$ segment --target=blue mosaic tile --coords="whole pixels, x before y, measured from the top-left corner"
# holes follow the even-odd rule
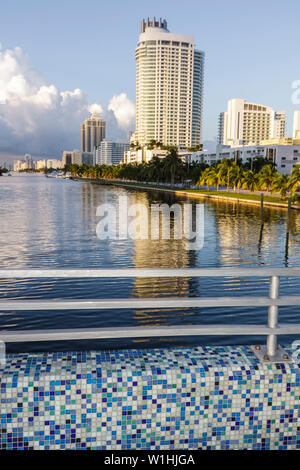
[[[247,347],[197,347],[147,350],[133,350],[24,354],[8,354],[5,366],[0,367],[0,449],[98,449],[102,450],[133,449],[159,450],[176,449],[300,449],[299,401],[300,389],[300,370],[298,364],[261,365]]]

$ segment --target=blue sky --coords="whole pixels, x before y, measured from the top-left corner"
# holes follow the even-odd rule
[[[129,0],[123,1],[79,0],[13,0],[1,4],[0,25],[0,41],[3,49],[11,49],[18,46],[26,53],[33,67],[43,75],[47,83],[54,84],[59,90],[71,90],[78,88],[88,93],[89,102],[107,106],[112,96],[125,92],[131,100],[135,101],[135,66],[134,51],[138,39],[140,19],[153,16],[166,18],[171,32],[193,35],[196,43],[206,53],[205,70],[203,131],[203,138],[210,141],[217,133],[217,118],[219,112],[226,109],[227,100],[236,96],[272,106],[277,110],[286,110],[288,114],[288,134],[292,133],[292,113],[298,107],[291,102],[292,89],[291,85],[294,80],[300,79],[299,60],[299,25],[300,3],[296,0],[256,0],[248,1],[226,0],[160,0],[144,1]]]

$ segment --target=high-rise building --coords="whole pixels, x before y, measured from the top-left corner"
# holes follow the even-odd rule
[[[63,151],[62,158],[62,168],[69,164],[72,164],[72,151]]]
[[[165,145],[175,145],[183,147],[191,147],[201,143],[203,87],[204,52],[196,49],[193,37],[170,33],[167,28],[166,20],[142,20],[139,39],[136,50],[136,123],[135,140],[143,146],[153,140],[158,141]]]
[[[294,111],[293,125],[293,138],[296,139],[300,139],[300,112],[299,110],[295,110],[297,111]]]
[[[229,145],[235,147],[241,145],[258,145],[261,141],[274,138],[279,139],[285,137],[286,120],[286,116],[284,111],[275,112],[271,107],[259,104],[248,102],[242,99],[232,99],[228,101],[228,107],[227,112],[219,114],[219,135],[218,139],[220,144],[225,145]]]
[[[25,168],[23,169],[34,169],[34,165],[32,157],[30,154],[26,154],[24,157],[25,161]]]
[[[226,112],[222,112],[219,114],[218,131],[218,143],[222,145],[226,145],[224,143],[226,139],[227,133],[227,118],[228,114]]]
[[[124,152],[129,151],[129,143],[124,143],[112,142],[107,140],[103,140],[98,147],[94,149],[94,160],[96,164],[102,165],[106,164],[107,165],[117,165],[124,160]]]
[[[278,111],[273,114],[271,122],[271,138],[276,139],[280,139],[285,137],[286,131],[286,115],[285,111]]]
[[[94,148],[95,147],[99,146],[101,141],[105,138],[105,124],[106,124],[104,120],[100,119],[97,113],[93,113],[90,117],[85,120],[81,125],[81,152],[93,152]]]

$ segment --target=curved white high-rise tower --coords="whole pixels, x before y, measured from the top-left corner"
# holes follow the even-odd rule
[[[167,21],[153,18],[153,20],[142,20],[139,40],[136,50],[136,125],[135,140],[143,145],[148,143],[153,139],[167,145],[174,145],[186,147],[194,146],[201,143],[202,111],[203,79],[204,53],[195,49],[194,37],[170,33],[167,28]]]

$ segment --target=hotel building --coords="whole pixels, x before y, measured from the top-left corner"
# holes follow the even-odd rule
[[[218,127],[218,142],[222,145],[229,145],[233,147],[241,145],[258,145],[261,141],[272,138],[279,139],[285,137],[286,120],[286,116],[284,111],[275,112],[271,107],[246,101],[242,99],[232,99],[228,101],[228,107],[227,112],[220,113]]]
[[[136,50],[136,122],[135,141],[144,146],[153,139],[165,145],[174,145],[184,147],[191,147],[201,143],[202,112],[203,98],[203,82],[204,52],[196,49],[193,37],[170,33],[167,28],[166,20],[149,19],[141,21],[139,41]]]
[[[92,114],[92,115],[81,124],[81,152],[93,152],[94,148],[95,147],[99,146],[101,141],[105,138],[105,130],[106,124],[104,120],[100,119],[96,112]]]

